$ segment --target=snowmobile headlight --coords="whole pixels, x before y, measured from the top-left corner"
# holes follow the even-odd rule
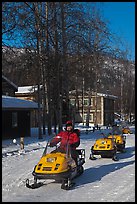
[[[47,157],[47,162],[54,162],[55,160],[55,158],[53,157],[51,158],[50,156],[48,159]]]

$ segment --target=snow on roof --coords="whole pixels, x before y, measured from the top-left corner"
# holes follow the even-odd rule
[[[114,114],[120,117],[121,117],[121,115],[115,112]]]
[[[36,89],[37,91],[37,87],[35,86],[21,86],[23,87],[18,87],[18,91],[14,93],[33,93]]]
[[[97,93],[98,96],[102,96],[107,98],[111,98],[116,99],[119,97],[113,95],[100,93]]]
[[[14,93],[33,93],[38,90],[38,86],[37,85],[34,85],[30,86],[24,86],[18,87],[18,91]],[[43,85],[40,85],[40,89],[42,86]]]
[[[31,101],[19,99],[15,97],[7,96],[3,95],[2,98],[2,109],[12,109],[10,108],[15,109],[37,109],[38,107],[38,103]]]
[[[104,97],[105,98],[117,99],[119,97],[106,93],[108,94],[102,93],[98,93],[97,91],[97,95],[100,96]],[[68,92],[71,94],[75,94],[76,92],[76,90],[72,90]],[[86,91],[85,90],[84,94],[88,94],[90,92]],[[77,91],[82,93],[82,91],[83,90],[79,89]],[[94,96],[96,92],[93,92],[93,94]]]

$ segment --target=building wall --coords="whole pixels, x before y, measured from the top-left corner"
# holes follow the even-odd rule
[[[18,98],[23,100],[36,101],[35,95],[33,94],[21,94],[15,93],[15,96]]]
[[[27,93],[15,93],[15,96],[20,99],[25,100],[33,101],[37,101],[36,95],[38,94],[34,93],[29,93],[31,94]],[[30,123],[31,127],[37,127],[38,125],[38,114],[37,116],[38,112],[37,110],[33,110],[32,112],[31,110],[31,116],[30,121],[31,119]]]
[[[106,126],[111,125],[114,123],[114,100],[108,98],[104,98],[104,125],[108,125]]]
[[[79,96],[79,110],[76,103],[75,96],[70,96],[70,102],[73,101],[73,106],[75,110],[75,122],[80,123],[86,123],[86,118],[89,110],[90,117],[89,122],[89,123],[95,125],[95,124],[102,125],[106,125],[113,124],[114,118],[114,100],[109,98],[106,98],[102,96],[94,96],[91,97],[91,101],[90,105],[86,104],[85,103],[83,107],[82,104],[82,97]],[[85,95],[84,100],[88,100],[89,98],[90,97],[86,96]],[[95,117],[97,116],[97,118],[95,121]],[[97,102],[96,104],[96,100],[97,98]],[[97,108],[96,110],[96,106],[97,104]]]
[[[24,111],[18,110],[3,110],[2,113],[2,139],[11,138],[15,138],[22,137],[31,136],[30,133],[30,111],[28,111],[22,110]],[[15,117],[16,116],[18,117]]]

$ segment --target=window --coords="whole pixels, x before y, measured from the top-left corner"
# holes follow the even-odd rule
[[[17,119],[17,112],[12,112],[12,127],[17,127],[18,126]]]
[[[87,115],[88,114],[84,114],[84,121],[86,121]]]
[[[93,114],[90,114],[89,117],[89,121],[92,122],[93,122]],[[87,114],[84,114],[84,121],[88,120],[87,119]]]
[[[74,106],[75,104],[75,99],[70,99],[70,104]]]
[[[93,114],[94,113],[90,114],[90,121],[93,122]]]
[[[82,106],[82,99],[79,99],[79,105]]]
[[[89,99],[84,99],[84,105],[87,106],[89,105]]]

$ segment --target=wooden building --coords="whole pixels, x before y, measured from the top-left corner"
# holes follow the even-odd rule
[[[25,100],[18,99],[15,97],[6,96],[2,96],[2,139],[13,138],[22,137],[31,136],[31,131],[30,133],[31,125],[31,111],[38,109],[38,104],[34,102]]]
[[[114,114],[115,106],[114,108],[116,98],[118,97],[112,95],[99,93],[94,93],[84,92],[84,94],[80,91],[76,92],[75,90],[69,93],[70,107],[72,116],[77,124],[78,123],[82,123],[86,124],[88,120],[89,122],[89,124],[94,125],[107,125],[105,126],[112,125],[114,122]]]
[[[63,112],[62,117],[62,121],[64,124],[69,117],[77,123],[82,123],[86,124],[89,117],[89,123],[92,125],[112,125],[114,122],[115,101],[118,97],[109,94],[105,94],[92,92],[93,93],[85,92],[83,94],[81,90],[77,90],[77,94],[75,90],[69,92],[69,103],[70,101],[69,108],[69,114],[66,110],[65,102],[63,100],[63,106],[62,108]],[[15,92],[16,97],[29,100],[37,101],[37,86],[26,86],[22,87],[19,87],[18,92]]]
[[[11,81],[6,77],[3,74],[2,77],[2,139],[9,138],[15,138],[20,137],[31,136],[31,132],[30,132],[32,125],[32,119],[37,113],[38,105],[36,102],[25,100],[17,99],[15,96],[15,92],[19,91],[18,90],[18,87]]]
[[[15,92],[15,96],[20,99],[31,101],[36,102],[38,102],[38,87],[37,85],[34,85],[30,86],[24,86],[18,87],[18,91]],[[32,115],[31,118],[31,124],[33,127],[37,127],[38,125],[38,116],[37,111],[34,110],[31,115]],[[40,90],[42,95],[42,85],[40,85]]]

